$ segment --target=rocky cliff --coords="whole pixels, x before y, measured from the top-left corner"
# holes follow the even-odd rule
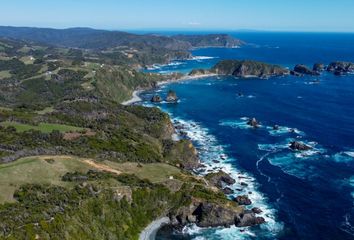
[[[232,75],[238,77],[244,78],[251,77],[257,77],[266,78],[274,76],[281,76],[290,74],[288,70],[280,66],[261,62],[246,60],[223,60],[215,65],[211,70],[211,72],[222,75]]]

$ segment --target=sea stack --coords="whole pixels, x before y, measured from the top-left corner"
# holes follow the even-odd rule
[[[294,72],[297,73],[303,74],[306,75],[320,75],[319,72],[315,71],[312,70],[305,65],[301,64],[299,64],[294,67]]]
[[[166,101],[170,103],[176,103],[178,100],[177,94],[172,90],[169,90],[168,94],[166,98]]]
[[[151,102],[158,103],[162,101],[162,98],[158,95],[154,95],[151,100]]]
[[[248,125],[254,128],[258,128],[260,125],[256,119],[257,118],[254,118],[250,119],[247,123]]]
[[[291,142],[289,147],[293,150],[303,151],[310,150],[313,148],[301,142],[294,141],[292,142]]]

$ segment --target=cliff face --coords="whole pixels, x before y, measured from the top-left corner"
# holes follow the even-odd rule
[[[265,78],[275,76],[281,76],[290,74],[288,70],[280,66],[255,61],[243,60],[244,61],[236,60],[224,60],[215,65],[210,71],[217,74],[226,75],[232,75],[238,77],[244,78],[249,77],[260,77]]]
[[[200,48],[201,47],[228,47],[226,48],[238,47],[244,44],[244,42],[238,39],[236,39],[229,35],[225,34],[209,34],[207,35],[178,35],[171,37],[174,38],[174,39],[190,43],[192,47]]]

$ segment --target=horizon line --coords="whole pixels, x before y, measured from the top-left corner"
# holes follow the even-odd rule
[[[212,32],[212,33],[219,32],[229,32],[252,33],[262,33],[260,32],[269,33],[337,33],[350,34],[354,34],[354,31],[318,30],[296,30],[274,29],[266,29],[268,30],[260,29],[247,29],[239,28],[241,29],[219,28],[209,28],[211,29],[203,28],[175,28],[177,27],[165,28],[154,27],[150,28],[104,28],[88,26],[81,26],[59,27],[40,26],[10,25],[1,25],[0,23],[0,27],[26,28],[49,29],[60,30],[75,29],[77,28],[97,30],[110,31],[143,32],[149,32],[153,33],[154,31],[163,32],[205,32],[203,33]]]

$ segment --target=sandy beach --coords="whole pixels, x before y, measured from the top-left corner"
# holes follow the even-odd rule
[[[132,98],[128,100],[121,103],[123,105],[131,105],[142,100],[139,96],[139,94],[143,91],[141,90],[135,90],[134,92],[133,90],[132,97]]]
[[[196,80],[201,78],[215,76],[219,76],[216,74],[205,74],[203,75],[189,76],[187,75],[178,79],[172,79],[164,81],[158,82],[157,85],[160,86],[171,83],[186,81],[191,80]],[[143,101],[142,100],[139,96],[140,93],[144,91],[145,90],[134,90],[132,94],[132,98],[128,100],[121,103],[123,105],[131,105],[137,102]]]
[[[139,237],[139,240],[154,240],[156,236],[157,231],[164,225],[170,223],[170,219],[168,217],[164,217],[159,219],[158,219],[149,224],[141,233]]]

